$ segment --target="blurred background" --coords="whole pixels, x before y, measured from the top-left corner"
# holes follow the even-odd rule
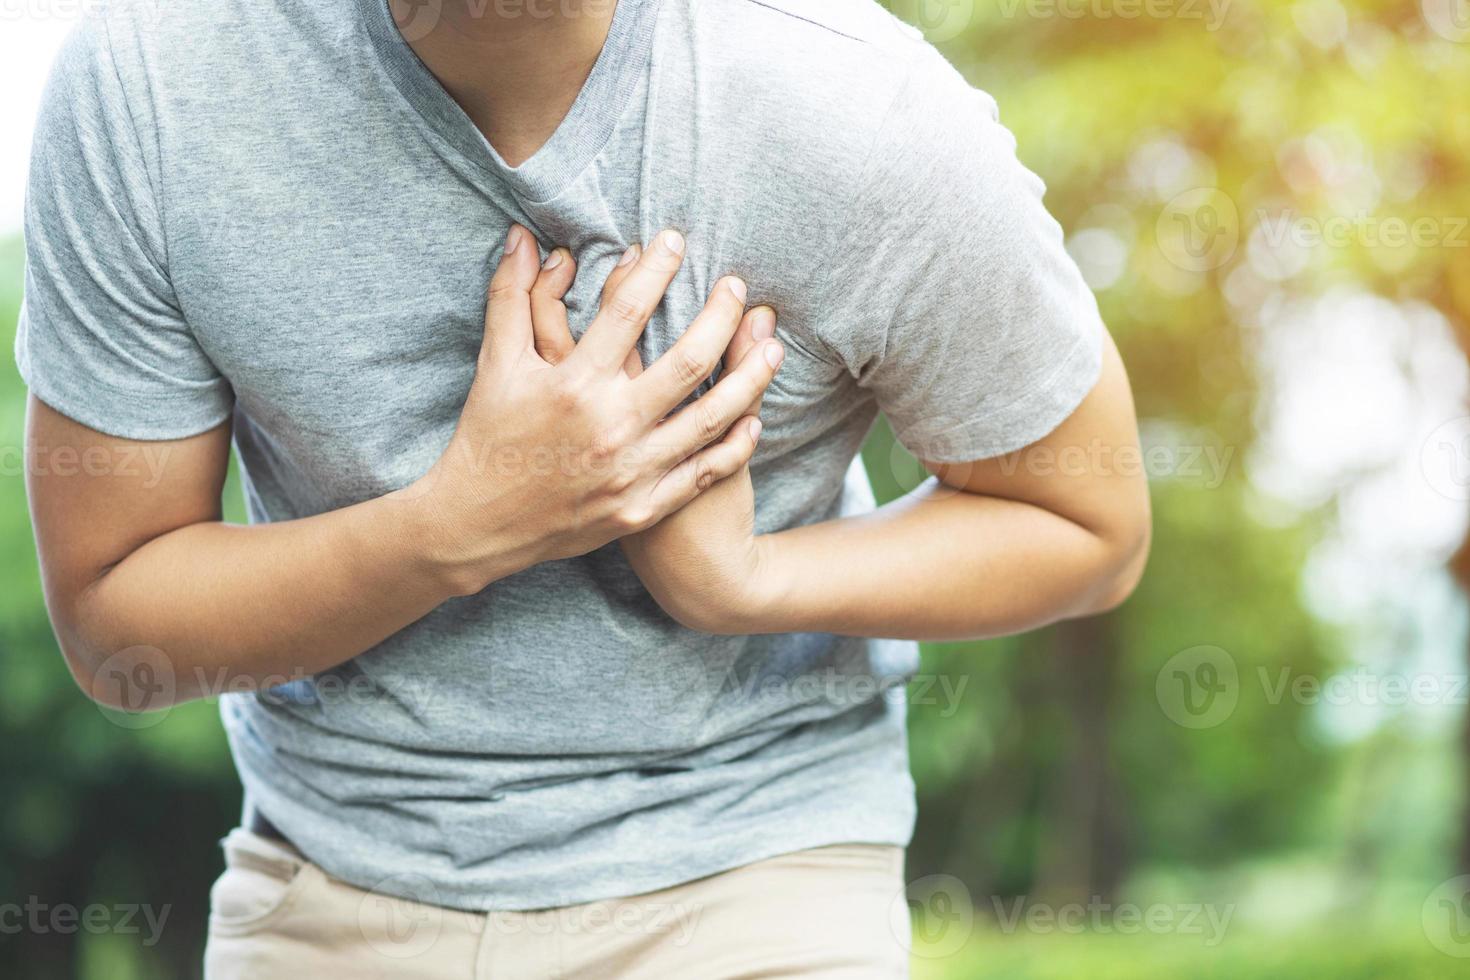
[[[1152,565],[1139,593],[1117,613],[999,642],[931,647],[912,689],[912,750],[922,809],[908,868],[917,978],[1442,978],[1470,972],[1470,828],[1464,792],[1470,757],[1466,589],[1470,587],[1470,407],[1470,0],[885,0],[998,100],[1120,342],[1139,402],[1157,520]],[[239,791],[212,703],[130,718],[104,714],[74,688],[43,610],[23,492],[23,389],[8,356],[0,365],[0,973],[13,978],[180,979],[197,975],[209,886],[221,867],[216,842],[238,818]],[[0,339],[11,340],[21,288],[20,208],[31,120],[54,48],[89,4],[19,0],[0,9]],[[888,498],[919,482],[920,469],[879,429],[864,452],[876,487]]]

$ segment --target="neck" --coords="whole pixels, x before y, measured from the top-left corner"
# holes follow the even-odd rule
[[[549,139],[577,97],[605,43],[615,7],[614,0],[445,0],[426,4],[412,0],[391,0],[390,9],[406,41],[507,163],[514,167],[530,157]]]

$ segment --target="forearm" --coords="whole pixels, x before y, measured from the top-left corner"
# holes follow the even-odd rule
[[[419,508],[391,495],[310,518],[244,527],[217,522],[195,523],[166,533],[137,548],[78,594],[69,615],[57,617],[70,662],[82,681],[110,657],[109,670],[129,674],[133,659],[151,659],[155,676],[160,665],[171,672],[176,701],[279,683],[325,670],[361,653],[429,612],[452,595],[426,549]],[[105,684],[91,686],[105,697]]]
[[[1146,535],[1088,528],[1036,505],[956,490],[932,482],[872,514],[809,525],[762,538],[762,575],[768,586],[744,627],[750,632],[810,631],[928,640],[979,638],[1020,632],[1063,619],[1095,613],[1115,604],[1136,582],[1146,549]]]

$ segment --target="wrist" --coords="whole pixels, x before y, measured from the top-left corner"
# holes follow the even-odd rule
[[[391,508],[394,532],[404,544],[405,560],[444,600],[476,594],[493,582],[533,564],[535,559],[517,557],[516,549],[493,533],[468,535],[443,496],[445,492],[435,470],[408,486],[384,496],[381,500]]]
[[[731,628],[722,632],[745,634],[791,632],[797,619],[795,605],[799,598],[792,579],[789,555],[780,534],[756,535],[751,541],[752,557],[749,566],[752,571],[732,609]]]

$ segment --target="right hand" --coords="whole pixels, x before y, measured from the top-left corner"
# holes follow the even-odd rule
[[[625,535],[647,529],[747,463],[756,445],[749,425],[736,425],[751,408],[749,379],[727,376],[695,403],[669,415],[705,378],[690,370],[690,351],[707,332],[724,329],[723,318],[701,313],[674,348],[639,374],[625,371],[644,328],[682,262],[684,242],[676,233],[665,232],[637,256],[573,350],[549,360],[538,352],[532,316],[532,290],[540,265],[539,249],[529,231],[514,225],[489,288],[484,335],[476,376],[450,444],[433,468],[405,494],[423,502],[430,520],[433,562],[454,594],[474,594],[498,578],[540,562],[584,554]],[[727,279],[717,286],[709,306],[744,304],[740,285]]]

